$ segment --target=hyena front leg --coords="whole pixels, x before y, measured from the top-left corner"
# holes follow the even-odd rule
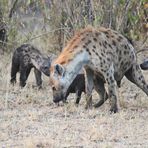
[[[105,74],[105,78],[108,85],[108,91],[109,95],[110,103],[111,106],[110,111],[116,113],[118,111],[117,104],[117,99],[116,90],[117,92],[116,87],[116,82],[114,76],[114,70],[113,65],[111,66],[110,67]]]
[[[86,68],[84,72],[85,72],[85,82],[86,96],[86,104],[85,108],[88,109],[88,108],[92,107],[92,91],[94,86],[93,79],[94,74],[92,70],[88,68]]]
[[[62,103],[67,103],[67,97],[68,97],[70,93],[69,94],[69,90],[68,90],[65,97],[62,101],[64,102]]]
[[[146,82],[142,73],[139,65],[135,63],[125,74],[126,78],[131,81],[131,82],[135,84],[144,91],[147,95],[148,97],[148,84]]]
[[[42,87],[42,82],[41,73],[38,69],[34,68],[34,72],[36,80],[36,83],[39,89],[43,88]]]
[[[76,90],[76,102],[74,103],[79,104],[81,97],[82,91],[80,90]]]

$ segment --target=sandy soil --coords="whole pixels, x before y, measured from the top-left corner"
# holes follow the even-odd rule
[[[107,101],[104,105],[97,109],[84,110],[85,102],[84,94],[78,107],[74,105],[74,94],[70,95],[68,101],[70,103],[63,105],[62,103],[58,106],[52,103],[52,95],[50,86],[48,84],[48,78],[43,75],[43,90],[39,91],[31,86],[35,84],[34,76],[32,72],[30,76],[27,85],[24,89],[20,89],[17,83],[14,87],[9,84],[10,76],[10,66],[11,56],[1,57],[0,68],[0,142],[0,147],[3,148],[70,148],[133,148],[148,148],[148,98],[141,90],[124,78],[121,87],[118,91],[118,95],[119,113],[113,114],[109,114],[109,102]],[[99,99],[97,94],[94,91],[93,96],[93,101],[95,102]],[[143,72],[143,73],[148,83],[148,71]]]

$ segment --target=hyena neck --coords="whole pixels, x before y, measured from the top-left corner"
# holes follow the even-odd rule
[[[67,85],[68,88],[69,86],[72,82],[83,67],[89,63],[89,56],[88,54],[84,49],[83,52],[80,53],[75,55],[73,59],[68,63],[66,64],[65,69],[66,67],[65,79],[66,80],[64,80],[66,84],[64,85]]]
[[[32,55],[31,60],[33,64],[33,65],[36,69],[40,70],[41,66],[42,66],[44,57],[40,54],[39,54],[35,56],[33,56]]]

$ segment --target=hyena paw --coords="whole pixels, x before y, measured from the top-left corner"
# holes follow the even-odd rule
[[[117,106],[113,106],[115,107],[111,107],[110,112],[113,113],[117,113],[118,111],[118,110]]]

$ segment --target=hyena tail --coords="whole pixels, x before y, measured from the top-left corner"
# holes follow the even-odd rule
[[[133,83],[135,84],[144,91],[147,95],[148,97],[148,85],[145,80],[139,65],[135,63],[126,73],[125,75],[127,78],[129,80]]]

